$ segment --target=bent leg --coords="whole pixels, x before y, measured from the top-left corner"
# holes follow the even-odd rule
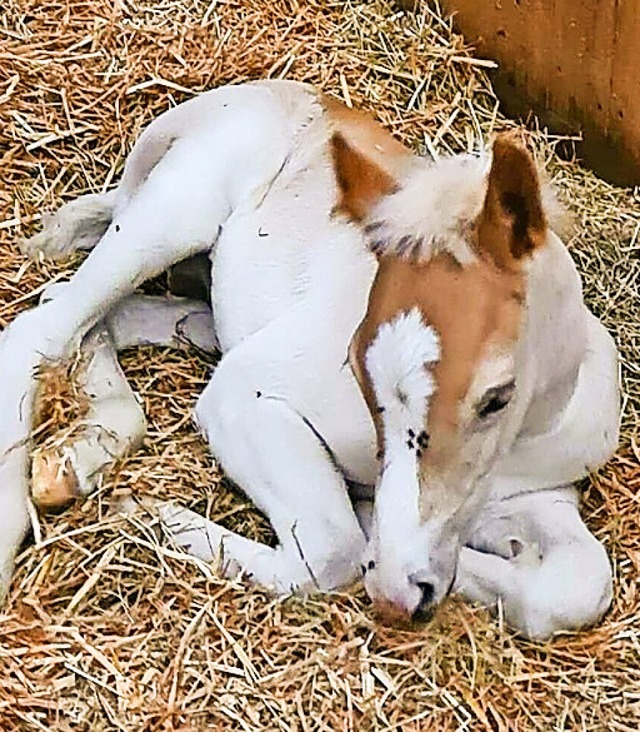
[[[218,459],[227,473],[268,517],[278,537],[279,545],[274,554],[282,557],[273,565],[245,566],[258,582],[267,586],[307,589],[334,589],[355,579],[365,541],[349,498],[343,475],[334,463],[321,435],[316,434],[311,423],[295,410],[287,399],[256,387],[261,382],[248,352],[248,364],[239,363],[232,352],[227,361],[223,360],[197,405],[197,419]]]
[[[0,594],[4,592],[13,567],[15,553],[27,527],[29,444],[36,385],[34,371],[46,360],[59,360],[78,348],[83,337],[122,299],[133,292],[143,281],[159,274],[177,262],[211,248],[230,213],[279,173],[290,142],[284,134],[281,112],[269,94],[256,86],[226,88],[190,102],[186,112],[182,111],[179,133],[164,156],[152,169],[134,197],[114,217],[99,242],[59,297],[21,315],[0,336],[0,497],[0,513],[2,517],[0,548]],[[195,109],[203,110],[194,129],[190,124]]]
[[[134,449],[141,443],[146,431],[144,412],[119,365],[111,338],[103,326],[97,325],[83,341],[81,350],[86,363],[80,387],[89,399],[89,409],[76,434],[59,444],[35,451],[32,464],[32,495],[35,503],[43,509],[62,506],[77,496],[85,496],[95,489],[102,471],[115,460]]]
[[[136,395],[129,384],[118,362],[116,349],[145,344],[179,347],[189,343],[209,351],[215,347],[211,311],[202,303],[180,299],[134,295],[115,306],[106,319],[106,325],[98,324],[83,341],[81,351],[86,364],[80,387],[89,401],[88,413],[76,432],[60,443],[37,451],[32,462],[32,496],[40,508],[60,507],[77,496],[85,496],[94,490],[104,469],[137,447],[145,435],[145,418]],[[45,297],[54,298],[66,285],[57,285],[46,292]]]
[[[217,458],[227,474],[268,517],[278,537],[278,546],[274,549],[243,539],[188,511],[171,508],[171,524],[177,542],[200,557],[212,560],[222,548],[224,565],[238,566],[257,583],[277,592],[329,590],[348,584],[357,578],[365,539],[351,504],[344,478],[325,442],[306,414],[298,411],[291,396],[297,374],[323,373],[316,360],[306,366],[294,361],[284,342],[280,343],[278,333],[286,333],[290,349],[299,344],[292,330],[284,323],[258,333],[224,356],[198,403],[196,410],[197,420]],[[304,359],[303,350],[296,350],[299,360]]]
[[[604,548],[589,531],[579,515],[576,492],[571,486],[513,497],[489,503],[483,511],[467,543],[460,553],[454,590],[469,600],[492,608],[501,602],[506,621],[514,629],[530,638],[546,638],[559,631],[576,630],[596,623],[609,607],[612,597],[612,576],[610,563]]]

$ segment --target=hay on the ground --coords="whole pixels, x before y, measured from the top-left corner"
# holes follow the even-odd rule
[[[613,188],[572,162],[563,162],[554,154],[555,138],[524,127],[519,132],[544,163],[578,222],[569,244],[583,275],[588,302],[615,335],[621,348],[626,399],[623,450],[584,488],[587,523],[611,553],[616,579],[615,603],[603,623],[590,631],[544,643],[516,641],[497,620],[452,598],[427,627],[409,631],[378,626],[361,588],[337,596],[275,601],[259,591],[218,579],[204,566],[163,548],[139,522],[113,519],[108,508],[119,488],[174,498],[249,535],[269,541],[269,526],[225,481],[187,418],[212,366],[198,355],[146,348],[126,353],[123,366],[144,400],[151,427],[144,449],[112,470],[94,496],[57,517],[40,517],[34,544],[22,551],[9,600],[0,621],[0,730],[331,730],[637,730],[640,726],[640,649],[637,575],[640,568],[639,457],[634,433],[640,401],[638,382],[638,193]],[[415,15],[402,13],[390,2],[215,0],[9,0],[0,11],[0,153],[3,186],[0,190],[0,327],[32,304],[47,281],[68,276],[75,267],[28,262],[17,252],[17,240],[37,230],[41,213],[80,193],[105,189],[116,181],[128,151],[142,128],[167,107],[217,84],[271,76],[310,81],[349,103],[372,110],[395,134],[423,153],[437,155],[474,147],[497,129],[516,126],[502,118],[485,72],[491,63],[472,57],[436,4],[423,2]],[[42,436],[69,412],[72,396],[50,395]]]

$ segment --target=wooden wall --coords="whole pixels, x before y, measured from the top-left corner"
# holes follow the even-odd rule
[[[440,0],[448,12],[456,13],[454,24],[477,49],[479,55],[497,60],[501,69],[494,73],[494,85],[507,114],[516,116],[532,109],[554,130],[564,132],[583,130],[585,140],[579,151],[588,164],[605,177],[620,184],[640,184],[640,0]]]

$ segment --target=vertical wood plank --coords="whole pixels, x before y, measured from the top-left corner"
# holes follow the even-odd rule
[[[442,0],[446,10],[456,13],[455,24],[482,56],[496,59],[501,65],[493,78],[507,114],[518,115],[533,109],[547,125],[560,132],[583,131],[585,141],[580,151],[587,162],[606,177],[623,184],[640,184],[640,0],[491,0],[485,3],[474,0]]]

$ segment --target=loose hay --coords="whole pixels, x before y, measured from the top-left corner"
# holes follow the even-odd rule
[[[207,567],[158,545],[156,537],[136,521],[112,518],[108,507],[121,487],[180,500],[249,535],[269,541],[269,526],[224,480],[187,418],[212,366],[199,355],[147,348],[125,354],[124,367],[144,400],[151,427],[144,449],[112,470],[95,496],[56,518],[40,518],[36,545],[24,549],[0,628],[0,730],[347,730],[550,729],[637,730],[640,726],[640,659],[638,573],[640,568],[639,457],[635,431],[639,411],[638,244],[638,192],[612,188],[572,162],[561,162],[553,152],[557,139],[538,131],[521,129],[521,135],[537,152],[576,218],[577,228],[569,243],[583,275],[589,303],[616,336],[622,352],[625,401],[623,450],[585,489],[585,510],[590,526],[609,549],[615,566],[616,592],[612,611],[597,629],[544,644],[516,641],[496,621],[452,598],[429,625],[409,632],[377,626],[361,587],[348,594],[304,600],[275,601],[256,590],[216,579]],[[48,280],[67,277],[75,267],[26,262],[16,249],[19,238],[35,232],[42,211],[82,192],[105,189],[117,178],[128,150],[144,125],[171,105],[215,84],[269,76],[311,81],[348,102],[368,108],[415,149],[433,155],[472,148],[495,129],[515,126],[501,118],[484,70],[490,63],[472,58],[436,4],[422,3],[415,15],[403,14],[389,2],[134,0],[9,0],[0,12],[0,146],[4,187],[0,192],[0,327],[31,304]],[[48,428],[70,410],[72,400],[50,395]]]

